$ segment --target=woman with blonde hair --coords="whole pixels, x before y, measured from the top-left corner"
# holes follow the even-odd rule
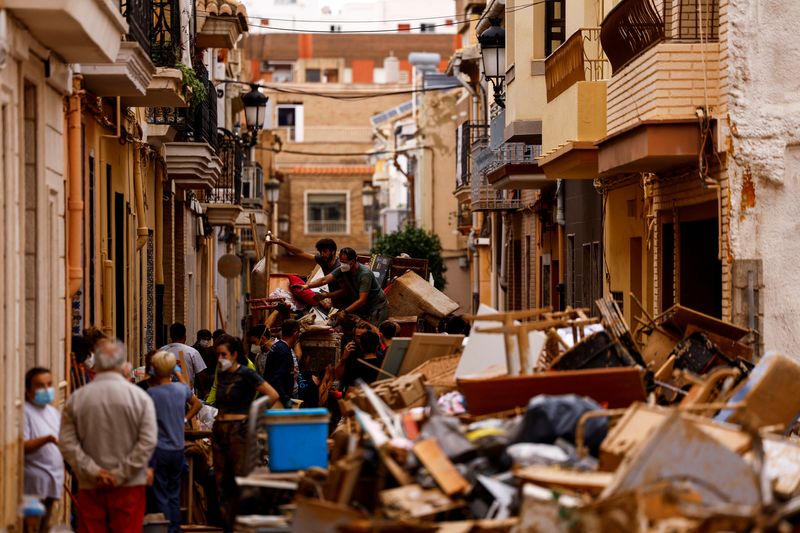
[[[202,406],[199,400],[184,383],[172,382],[177,361],[174,355],[165,351],[159,351],[152,356],[151,364],[155,373],[156,385],[148,388],[147,392],[154,402],[158,427],[158,442],[150,464],[152,475],[153,493],[159,509],[170,522],[169,533],[179,532],[181,519],[180,502],[180,492],[181,478],[184,462],[184,432],[186,420],[195,416]],[[191,405],[187,414],[187,404]]]

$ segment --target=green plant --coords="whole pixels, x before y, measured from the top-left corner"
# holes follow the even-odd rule
[[[193,108],[205,101],[206,95],[206,87],[202,80],[198,78],[196,73],[193,68],[181,63],[177,63],[176,66],[181,72],[182,76],[182,95],[189,105]]]
[[[437,235],[420,228],[406,226],[402,229],[393,233],[378,236],[371,253],[394,257],[404,253],[414,258],[427,259],[430,273],[434,276],[434,284],[437,289],[443,290],[446,284],[444,273],[446,269],[443,262],[441,241]]]

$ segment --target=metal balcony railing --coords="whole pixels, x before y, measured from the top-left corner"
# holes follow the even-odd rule
[[[146,115],[148,123],[152,124],[173,126],[177,131],[176,141],[191,141],[208,143],[216,152],[218,148],[217,121],[217,95],[215,87],[208,78],[208,73],[202,62],[195,62],[194,69],[199,80],[204,84],[206,93],[205,100],[194,107],[181,108],[163,107],[148,108]]]
[[[241,188],[244,157],[244,148],[240,140],[228,132],[220,131],[218,135],[219,137],[217,153],[221,160],[222,164],[221,174],[216,183],[216,187],[207,195],[207,203],[224,204],[232,204],[239,205],[241,201]]]
[[[328,221],[308,220],[306,223],[306,233],[313,234],[347,234],[347,221]]]
[[[152,4],[152,12],[148,18],[150,54],[151,60],[156,67],[174,67],[180,60],[183,47],[190,43],[181,43],[180,9],[178,0],[149,0]]]
[[[613,75],[652,46],[665,40],[694,41],[717,41],[719,33],[719,0],[623,0],[610,11],[601,24],[600,41],[611,65]]]
[[[582,81],[598,81],[608,78],[611,73],[608,61],[603,53],[600,41],[600,28],[584,28],[578,30],[545,60],[545,77],[548,103],[576,83]]]
[[[488,139],[488,126],[484,124],[479,124],[466,122],[462,124],[457,128],[456,137],[457,141],[456,168],[456,189],[469,186],[472,172],[472,158],[471,156],[472,146],[479,141]]]
[[[150,56],[151,50],[150,32],[151,28],[151,20],[153,16],[153,9],[151,0],[120,0],[120,12],[125,17],[129,27],[129,31],[127,35],[128,40],[137,42],[145,53]]]
[[[488,211],[515,210],[521,208],[521,197],[519,190],[497,190],[489,183],[487,175],[502,166],[512,164],[537,164],[536,159],[541,156],[541,146],[521,143],[504,143],[500,148],[493,150],[489,147],[488,141],[481,140],[473,145],[472,155],[473,161],[473,171],[471,179],[472,194],[471,198],[472,202],[471,207],[472,211]]]

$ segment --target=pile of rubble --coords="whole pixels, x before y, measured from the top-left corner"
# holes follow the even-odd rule
[[[425,359],[426,350],[408,350],[397,362],[387,355],[382,372],[391,378],[359,387],[339,402],[342,417],[329,438],[329,466],[284,475],[257,471],[241,483],[260,489],[258,513],[269,507],[271,516],[241,516],[240,527],[245,530],[330,531],[532,532],[549,531],[693,531],[794,530],[800,523],[800,441],[793,434],[800,409],[800,397],[792,389],[800,380],[800,359],[773,352],[754,362],[750,331],[679,306],[645,321],[632,333],[612,299],[596,301],[599,317],[590,317],[588,310],[551,311],[547,308],[501,314],[485,307],[472,318],[472,333],[453,354]],[[424,361],[410,369],[404,360],[410,352],[422,353]],[[461,337],[441,341],[451,347],[462,344]],[[264,491],[271,493],[266,508]]]

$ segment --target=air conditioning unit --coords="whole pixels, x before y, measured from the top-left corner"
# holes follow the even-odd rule
[[[244,167],[242,176],[241,189],[242,205],[248,207],[256,207],[263,208],[264,198],[264,179],[263,170],[260,164],[256,162],[249,162]]]

